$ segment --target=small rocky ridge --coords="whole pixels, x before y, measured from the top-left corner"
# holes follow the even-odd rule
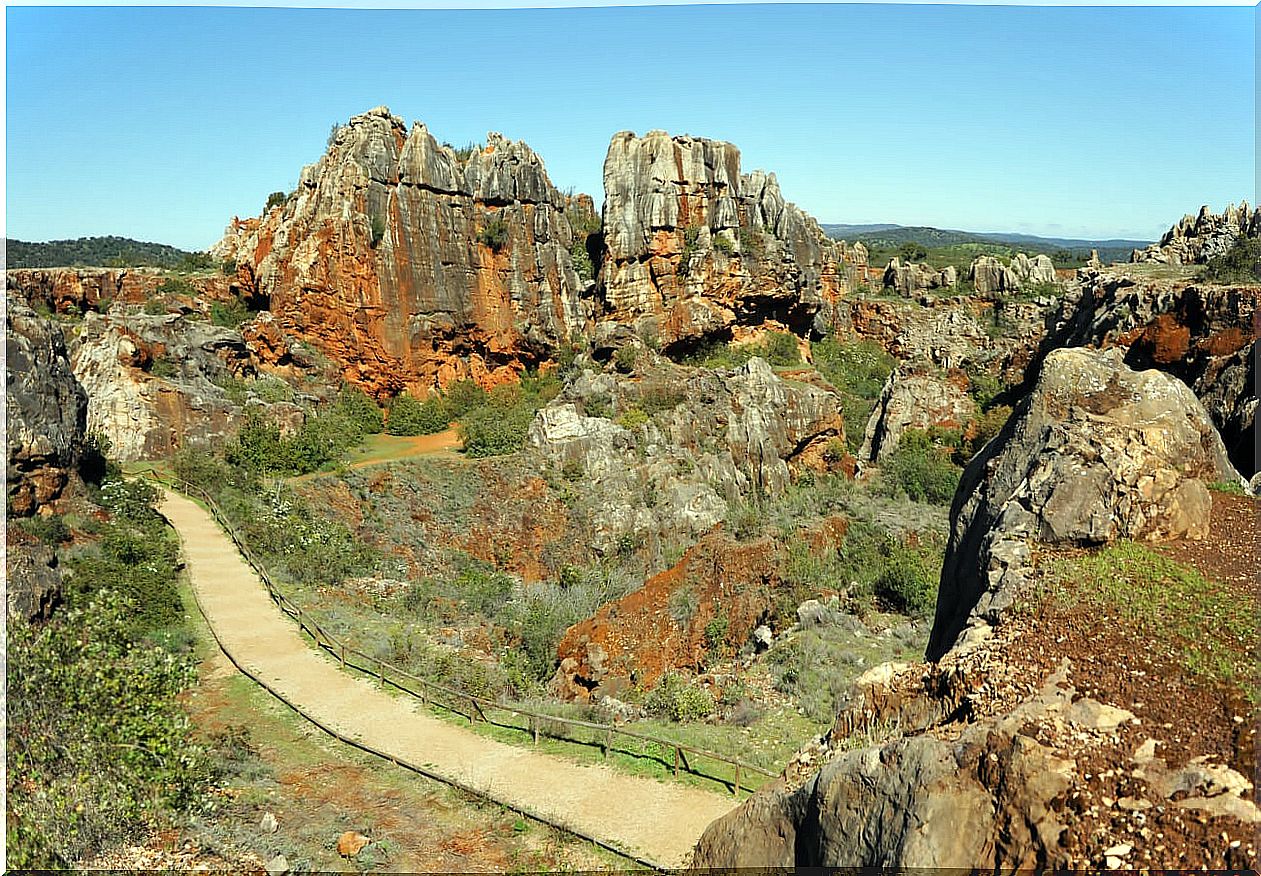
[[[1194,215],[1186,215],[1168,230],[1159,242],[1132,252],[1131,262],[1179,265],[1203,264],[1227,252],[1240,237],[1261,237],[1261,207],[1251,208],[1245,200],[1238,205],[1231,204],[1220,213],[1212,213],[1206,204]]]

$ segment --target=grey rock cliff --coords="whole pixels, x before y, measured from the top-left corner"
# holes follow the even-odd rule
[[[8,297],[6,320],[6,390],[8,514],[25,517],[57,499],[76,476],[83,453],[87,426],[87,398],[70,367],[64,336],[59,325],[34,313],[28,306]]]

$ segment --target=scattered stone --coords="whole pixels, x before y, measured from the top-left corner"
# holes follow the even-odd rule
[[[275,815],[270,812],[265,812],[260,820],[259,827],[263,833],[271,834],[276,832],[278,828],[278,821]]]
[[[290,865],[285,855],[277,854],[266,863],[265,868],[268,876],[283,876],[290,872]]]
[[[336,848],[339,855],[348,858],[354,858],[371,842],[369,838],[353,830],[344,832],[337,840]]]

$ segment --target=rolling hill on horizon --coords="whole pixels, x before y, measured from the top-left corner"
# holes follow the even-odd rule
[[[1153,241],[1116,238],[1104,239],[1054,238],[1011,232],[973,232],[954,229],[943,229],[927,226],[906,226],[889,223],[855,224],[820,224],[829,237],[862,242],[874,249],[894,249],[906,242],[918,243],[928,248],[957,246],[965,244],[987,244],[1019,247],[1031,252],[1052,254],[1058,250],[1085,251],[1097,248],[1102,261],[1128,260],[1131,251],[1148,245]]]

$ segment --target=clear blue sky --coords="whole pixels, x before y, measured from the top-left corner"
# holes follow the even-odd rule
[[[318,159],[331,124],[383,103],[408,121],[423,120],[438,138],[460,145],[496,129],[540,152],[555,183],[602,197],[601,166],[612,133],[658,129],[730,140],[742,148],[744,168],[776,171],[785,195],[825,222],[890,222],[1062,236],[1154,238],[1186,211],[1255,195],[1254,8],[1056,8],[866,5],[746,5],[454,11],[206,8],[8,8],[7,13],[7,234],[27,241],[112,233],[200,250],[214,242],[232,215],[257,215],[269,191],[294,188],[301,167]]]

